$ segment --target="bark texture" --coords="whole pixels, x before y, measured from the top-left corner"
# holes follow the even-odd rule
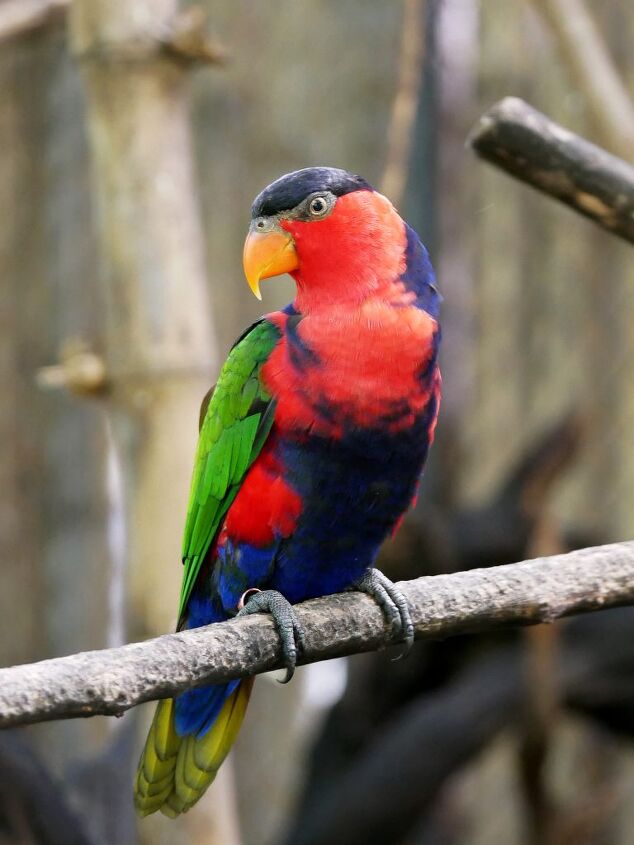
[[[169,696],[194,686],[216,683],[281,667],[278,637],[270,618],[254,617],[214,625],[112,649],[91,652],[0,670],[0,727],[54,719],[98,715],[117,715],[142,702]],[[401,587],[411,607],[417,637],[442,637],[512,625],[529,625],[579,613],[634,603],[634,541],[592,548],[516,564],[401,582]],[[307,647],[303,663],[383,648],[394,641],[376,604],[365,595],[351,593],[317,599],[298,606],[298,614],[307,632]]]
[[[634,243],[634,167],[557,124],[518,98],[508,97],[496,104],[482,116],[472,131],[469,142],[478,155],[520,180],[559,200],[619,237]]]

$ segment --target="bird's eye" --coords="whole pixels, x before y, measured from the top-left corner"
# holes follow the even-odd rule
[[[319,218],[323,217],[329,210],[329,204],[326,198],[322,196],[315,196],[310,201],[308,207],[309,212],[312,217]]]
[[[256,219],[255,223],[255,227],[257,231],[263,232],[267,230],[268,226],[268,222],[265,217],[261,217]]]

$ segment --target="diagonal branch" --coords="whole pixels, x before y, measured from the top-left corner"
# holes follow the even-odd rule
[[[117,715],[142,702],[176,694],[188,688],[263,672],[281,666],[278,639],[269,617],[250,617],[111,649],[83,653],[0,670],[0,727],[49,720],[101,714]],[[411,606],[417,638],[439,638],[498,627],[551,621],[559,617],[626,604],[634,604],[634,541],[592,548],[517,564],[417,579],[400,585]],[[386,647],[391,641],[378,608],[369,597],[352,592],[310,601],[298,607],[298,614],[307,631],[307,647],[304,663]]]
[[[532,0],[533,5],[552,31],[571,76],[575,87],[585,97],[592,115],[606,145],[622,156],[631,156],[634,149],[634,103],[615,65],[593,16],[583,0]]]
[[[492,106],[480,119],[472,131],[468,141],[478,155],[518,179],[559,200],[614,234],[634,243],[634,167],[557,124],[519,98],[508,97]]]

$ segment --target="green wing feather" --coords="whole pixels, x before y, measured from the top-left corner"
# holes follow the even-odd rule
[[[184,568],[179,607],[179,619],[181,623],[193,587],[206,554],[228,509],[237,493],[244,475],[261,450],[271,428],[274,412],[274,403],[261,382],[260,371],[280,337],[279,329],[264,318],[255,324],[239,339],[230,352],[214,389],[203,400],[199,438],[196,453],[183,541],[182,554]]]

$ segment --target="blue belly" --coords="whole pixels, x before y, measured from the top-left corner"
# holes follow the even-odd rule
[[[412,501],[429,446],[429,431],[436,414],[436,399],[434,395],[411,429],[393,434],[380,430],[356,429],[337,441],[316,437],[302,441],[280,439],[278,448],[288,481],[301,496],[303,508],[293,534],[263,549],[245,543],[227,544],[218,552],[218,559],[213,563],[210,581],[200,581],[190,600],[188,626],[193,627],[226,618],[234,612],[244,591],[252,587],[278,590],[293,603],[341,591],[352,585],[374,561],[380,546]]]
[[[374,561],[381,544],[412,501],[429,446],[429,427],[437,411],[434,397],[411,429],[393,435],[382,431],[357,429],[338,442],[315,437],[304,443],[288,441],[282,443],[282,458],[290,483],[300,493],[304,507],[293,535],[281,543],[277,551],[269,586],[280,591],[292,602],[341,591],[355,582]]]

